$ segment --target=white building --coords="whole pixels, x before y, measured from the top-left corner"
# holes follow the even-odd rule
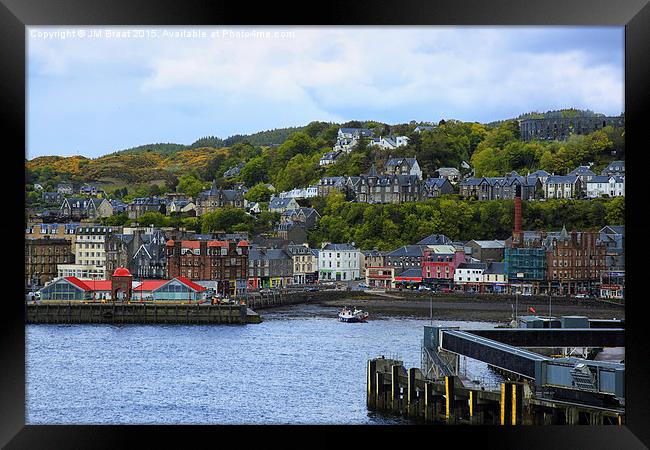
[[[467,285],[478,285],[483,282],[483,274],[487,266],[485,263],[482,263],[462,263],[457,266],[454,272],[454,284]]]
[[[360,278],[361,251],[352,244],[340,244],[324,243],[322,246],[318,256],[318,277],[320,281],[350,281]]]
[[[340,128],[337,135],[337,140],[333,148],[333,152],[350,153],[354,147],[358,144],[359,139],[363,137],[369,139],[373,138],[373,133],[371,130],[362,128]],[[320,164],[324,166],[328,164]]]
[[[580,178],[576,175],[562,176],[552,175],[546,178],[544,185],[544,192],[545,198],[569,199],[578,198],[581,192],[581,183]]]
[[[354,138],[346,138],[342,139],[338,139],[333,147],[333,152],[339,152],[350,153],[352,150],[358,143],[358,139]]]
[[[337,139],[341,140],[346,139],[351,139],[355,138],[357,139],[362,136],[367,138],[371,138],[373,136],[373,132],[371,130],[363,128],[341,128],[338,130]]]
[[[421,133],[425,131],[431,131],[435,128],[434,126],[420,125],[421,126],[417,126],[414,130],[414,132]]]
[[[588,198],[599,198],[604,196],[611,197],[625,196],[625,178],[622,176],[593,176],[586,184],[586,193]]]
[[[318,189],[317,185],[313,185],[306,188],[297,188],[290,191],[281,192],[277,197],[284,198],[288,198],[301,199],[315,197],[318,195]]]
[[[114,228],[103,226],[95,225],[93,226],[82,226],[78,227],[76,232],[75,255],[75,264],[66,264],[57,266],[58,276],[62,277],[69,276],[75,276],[81,279],[106,279],[107,275],[106,270],[106,237],[114,232]]]
[[[334,152],[329,152],[323,155],[319,161],[319,165],[322,166],[330,165],[335,163],[337,158],[342,154],[342,151],[332,151]]]
[[[407,136],[386,136],[384,137],[376,138],[372,140],[367,144],[370,146],[377,146],[385,150],[389,150],[408,145],[409,139]]]

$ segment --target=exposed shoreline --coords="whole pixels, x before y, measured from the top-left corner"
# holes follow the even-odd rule
[[[376,296],[377,297],[357,298],[345,297],[341,299],[317,301],[319,305],[341,307],[345,306],[358,307],[368,311],[372,317],[373,313],[385,315],[405,315],[423,317],[429,317],[431,311],[434,319],[445,320],[466,320],[491,321],[505,323],[510,322],[515,302],[505,299],[448,298],[442,297],[435,297],[432,302],[427,298],[391,298]],[[598,303],[594,301],[578,302],[565,300],[551,302],[551,314],[557,317],[565,315],[580,315],[595,319],[625,319],[625,307],[606,303]],[[546,316],[549,312],[549,303],[519,298],[517,309],[518,315],[539,315]],[[535,309],[535,313],[529,311],[529,307]]]

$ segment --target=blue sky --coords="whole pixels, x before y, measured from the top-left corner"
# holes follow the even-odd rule
[[[624,27],[455,27],[169,27],[109,27],[93,28],[27,27],[27,158],[50,155],[97,157],[121,149],[157,142],[190,143],[209,134],[222,137],[321,121],[375,120],[391,123],[448,119],[487,122],[516,116],[526,112],[575,107],[617,116],[624,110]]]

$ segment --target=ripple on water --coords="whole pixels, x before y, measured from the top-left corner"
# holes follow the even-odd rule
[[[382,355],[400,357],[407,367],[419,367],[423,326],[429,323],[428,319],[401,317],[386,317],[363,324],[347,324],[336,321],[337,309],[312,305],[265,311],[262,324],[239,326],[103,325],[28,325],[26,332],[26,403],[28,424],[370,424],[405,423],[403,419],[386,417],[366,410],[366,368],[368,359]],[[471,361],[467,365],[468,376],[494,377],[481,362]],[[480,322],[437,322],[445,325],[477,328],[494,325]]]

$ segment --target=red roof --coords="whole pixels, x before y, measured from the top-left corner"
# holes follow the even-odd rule
[[[119,267],[114,271],[113,276],[131,276],[131,274],[128,269],[121,267]]]
[[[241,246],[249,246],[249,245],[248,241],[244,240],[242,240],[236,245]]]
[[[143,280],[139,286],[134,289],[134,292],[147,291],[154,291],[174,280],[171,280]],[[201,292],[206,290],[206,288],[193,282],[185,277],[176,277],[177,280],[194,290]]]
[[[181,247],[183,248],[187,248],[196,249],[200,248],[200,241],[183,240],[181,243]]]
[[[166,244],[168,246],[174,246],[174,240],[171,240],[171,239],[167,241]]]
[[[227,241],[221,241],[215,240],[213,241],[209,241],[208,243],[208,247],[227,247],[229,246],[229,242]]]
[[[143,291],[152,291],[157,289],[171,280],[143,280],[141,284],[133,290],[138,292]]]
[[[206,288],[198,284],[193,282],[187,278],[185,277],[180,276],[175,278],[192,289],[199,292],[207,290],[206,289]]]
[[[82,282],[91,290],[94,291],[112,291],[112,280],[86,280]]]
[[[76,277],[64,277],[64,279],[85,291],[87,291],[91,290],[85,283]]]

